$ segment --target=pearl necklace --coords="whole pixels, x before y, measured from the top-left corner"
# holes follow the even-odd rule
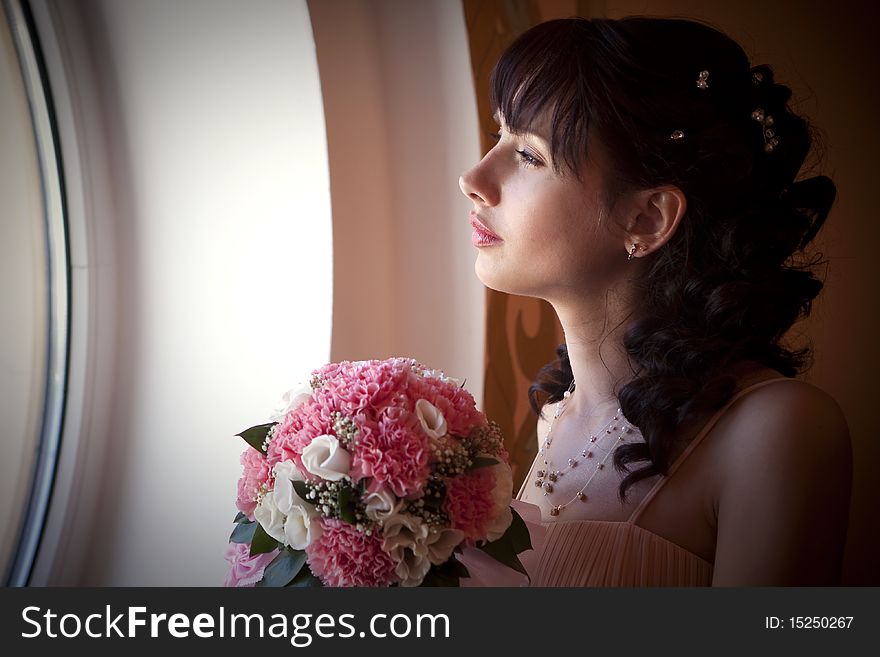
[[[593,457],[593,448],[601,437],[615,435],[604,456],[593,470],[584,486],[569,500],[565,503],[552,506],[550,512],[550,516],[557,516],[570,504],[576,500],[587,502],[588,498],[585,491],[596,474],[605,467],[605,463],[611,455],[616,444],[624,440],[624,435],[631,433],[636,429],[625,420],[621,420],[622,412],[619,407],[613,416],[601,429],[590,435],[589,440],[581,452],[583,458],[589,459]],[[548,496],[553,493],[555,482],[578,465],[580,461],[574,458],[568,459],[568,466],[561,470],[552,468],[552,463],[547,457],[547,452],[552,442],[552,430],[556,420],[561,414],[565,407],[564,402],[568,400],[574,388],[574,380],[563,396],[563,399],[557,402],[553,419],[550,424],[547,435],[539,452],[539,458],[543,457],[543,464],[548,467],[537,469],[534,485],[543,489],[544,495]]]

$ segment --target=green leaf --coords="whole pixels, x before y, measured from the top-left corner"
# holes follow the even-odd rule
[[[287,586],[290,587],[324,587],[321,581],[311,573],[310,569],[307,566],[302,568],[299,572]]]
[[[512,518],[513,517],[511,524],[505,533],[510,535],[514,550],[518,554],[526,550],[532,549],[530,537],[528,529],[524,521],[518,513],[511,507]]]
[[[266,424],[258,425],[251,427],[236,435],[242,437],[250,446],[264,454],[266,453],[263,444],[269,431],[276,423],[272,422]]]
[[[251,544],[250,555],[253,556],[258,554],[270,552],[280,546],[278,541],[267,534],[262,526],[258,523],[254,523],[256,526]]]
[[[351,487],[345,486],[339,489],[337,500],[340,511],[340,518],[344,521],[350,524],[355,524],[357,521],[355,514],[353,496],[353,491]]]
[[[253,522],[249,520],[248,520],[247,516],[242,512],[240,512],[235,516],[234,521],[234,523]]]
[[[292,480],[292,484],[295,491],[299,497],[305,501],[309,501],[307,496],[309,489],[306,482],[298,480]]]
[[[265,569],[263,578],[255,585],[259,587],[283,587],[288,585],[300,572],[306,562],[306,556],[305,552],[301,550],[297,550],[287,547],[279,553]]]
[[[236,543],[251,543],[253,539],[255,530],[257,526],[257,522],[238,523],[230,536],[229,542]]]
[[[517,555],[512,538],[508,532],[495,541],[482,545],[479,548],[498,561],[527,576],[528,574]]]
[[[419,586],[422,587],[460,587],[460,581],[458,577],[449,576],[436,572],[432,569],[425,576]]]
[[[460,586],[460,578],[470,576],[468,571],[464,564],[459,561],[452,555],[445,563],[431,567],[420,585],[426,587],[456,587]]]
[[[472,464],[466,469],[470,471],[499,464],[499,460],[488,457],[479,456],[474,458]]]

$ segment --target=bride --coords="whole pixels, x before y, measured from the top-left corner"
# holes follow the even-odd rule
[[[827,217],[835,197],[835,185],[824,176],[795,180],[812,146],[809,124],[789,108],[790,88],[775,82],[770,66],[752,66],[740,46],[716,29],[688,20],[633,17],[626,19],[563,19],[539,24],[518,38],[502,56],[491,75],[491,99],[498,127],[495,146],[459,179],[462,192],[471,200],[477,277],[492,290],[546,299],[558,315],[566,340],[529,390],[538,419],[538,453],[517,498],[537,506],[546,536],[528,564],[533,586],[805,586],[838,584],[848,521],[852,462],[848,426],[837,402],[823,390],[795,378],[808,364],[809,350],[786,345],[782,337],[797,319],[806,315],[822,287],[804,251]]]

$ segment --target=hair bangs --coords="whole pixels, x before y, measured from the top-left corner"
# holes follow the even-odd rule
[[[593,117],[590,111],[591,75],[582,69],[583,51],[587,46],[587,34],[576,25],[565,21],[550,21],[539,25],[519,37],[502,56],[493,68],[490,78],[490,102],[492,113],[500,113],[509,130],[514,133],[535,132],[536,125],[546,119],[547,131],[545,136],[549,142],[553,168],[559,173],[564,168],[579,178],[582,165],[586,159],[589,129]]]

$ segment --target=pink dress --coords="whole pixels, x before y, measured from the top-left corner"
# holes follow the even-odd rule
[[[539,548],[522,554],[521,559],[529,572],[532,586],[616,587],[674,586],[682,587],[711,586],[713,564],[682,547],[636,524],[640,516],[658,492],[705,437],[731,405],[751,391],[779,380],[794,380],[783,376],[758,382],[739,391],[707,423],[671,467],[668,475],[660,478],[641,501],[627,521],[584,520],[540,522],[544,531]],[[521,498],[530,478],[526,479],[516,498]]]

